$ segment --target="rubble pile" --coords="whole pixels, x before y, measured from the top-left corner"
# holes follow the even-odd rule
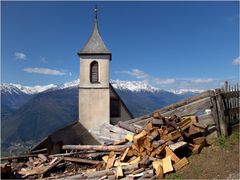
[[[186,116],[181,118],[176,116],[170,117],[163,117],[158,113],[153,113],[151,120],[146,122],[145,126],[132,130],[136,133],[129,133],[124,137],[126,138],[111,144],[99,145],[63,145],[62,149],[66,151],[66,153],[49,155],[40,154],[36,155],[26,156],[24,161],[16,163],[12,160],[15,158],[1,159],[10,161],[1,167],[2,171],[8,168],[8,171],[4,173],[13,177],[24,178],[62,178],[66,177],[71,178],[88,179],[92,178],[107,179],[111,179],[132,178],[136,179],[153,178],[162,178],[167,174],[181,169],[189,163],[187,158],[193,154],[198,154],[206,144],[205,136],[207,132],[207,126],[199,123],[196,116]]]

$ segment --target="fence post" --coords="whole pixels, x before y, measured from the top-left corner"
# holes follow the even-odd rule
[[[216,89],[215,92],[216,94],[217,106],[219,121],[221,135],[226,136],[228,135],[228,125],[225,119],[224,109],[224,105],[222,104],[224,104],[223,99],[221,94],[221,90],[220,89]]]
[[[217,106],[215,92],[211,90],[207,91],[209,92],[209,95],[211,99],[212,106],[211,110],[212,114],[212,116],[216,125],[217,131],[217,135],[220,136],[221,134],[219,119],[218,115]]]

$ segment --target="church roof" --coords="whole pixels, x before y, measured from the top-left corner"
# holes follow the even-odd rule
[[[111,53],[106,47],[99,33],[98,27],[97,14],[97,9],[95,9],[95,13],[94,26],[92,35],[90,37],[84,47],[78,54],[81,55],[100,54],[106,54],[111,55]]]

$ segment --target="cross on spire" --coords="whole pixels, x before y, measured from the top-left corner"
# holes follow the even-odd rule
[[[95,14],[95,18],[97,21],[98,9],[97,5],[96,4],[94,10]]]

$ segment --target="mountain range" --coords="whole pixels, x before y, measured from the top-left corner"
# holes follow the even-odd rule
[[[79,79],[65,84],[56,85],[52,84],[44,86],[33,86],[35,87],[24,86],[17,84],[1,84],[1,131],[2,139],[1,143],[3,151],[9,151],[9,148],[16,144],[26,144],[31,145],[40,140],[49,134],[77,120],[78,114],[78,89]],[[185,90],[181,91],[168,91],[159,89],[140,81],[130,81],[112,80],[111,83],[127,106],[135,117],[145,114],[147,114],[157,109],[191,96],[195,95],[202,91],[189,91]]]

